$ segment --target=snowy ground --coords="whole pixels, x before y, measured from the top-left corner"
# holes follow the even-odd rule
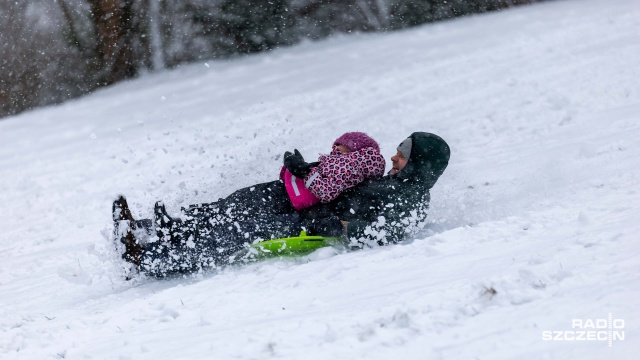
[[[212,61],[146,77],[101,91],[85,98],[0,121],[0,359],[155,359],[160,358],[279,359],[637,359],[640,348],[640,246],[640,31],[640,2],[629,0],[569,0],[551,2],[394,33],[343,37],[229,62]],[[116,193],[126,194],[137,217],[149,216],[153,202],[161,198],[176,215],[181,205],[215,200],[237,188],[277,178],[282,152],[298,147],[309,159],[329,150],[331,142],[345,131],[366,131],[379,141],[388,159],[397,144],[414,130],[439,133],[452,147],[451,165],[433,189],[429,229],[410,244],[339,254],[325,248],[304,259],[272,261],[183,279],[124,281],[119,261],[109,242],[111,201]],[[543,331],[572,331],[572,319],[607,319],[624,319],[624,341],[543,341]]]

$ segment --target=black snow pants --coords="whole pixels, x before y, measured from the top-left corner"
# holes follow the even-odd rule
[[[183,214],[182,219],[172,218],[164,212],[164,208],[156,206],[154,225],[148,220],[139,221],[151,241],[144,246],[139,267],[140,271],[148,275],[160,277],[178,273],[190,273],[227,265],[235,261],[234,255],[247,245],[255,241],[298,235],[303,227],[303,221],[293,207],[286,192],[284,184],[280,180],[240,189],[227,197],[212,203],[198,204],[182,209]],[[153,228],[158,238],[153,238]]]

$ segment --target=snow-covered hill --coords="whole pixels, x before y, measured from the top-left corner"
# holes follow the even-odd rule
[[[30,112],[0,123],[0,359],[263,359],[635,359],[640,349],[640,246],[640,16],[640,3],[632,0],[562,0],[421,27],[405,32],[341,37],[229,62],[213,61],[145,77],[63,105]],[[410,244],[339,254],[327,248],[302,259],[274,261],[181,279],[124,281],[119,260],[109,243],[111,202],[116,193],[126,194],[137,217],[149,217],[154,200],[164,199],[169,211],[178,215],[180,206],[216,200],[237,188],[277,178],[283,151],[297,148],[309,158],[328,151],[333,140],[345,131],[366,131],[381,143],[383,154],[389,159],[398,143],[415,130],[439,133],[452,147],[451,165],[433,189],[428,231]],[[607,319],[610,313],[617,328],[595,330],[624,332],[624,341],[546,341],[544,331],[557,331],[569,338],[576,320]]]

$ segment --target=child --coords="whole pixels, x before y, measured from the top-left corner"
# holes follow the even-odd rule
[[[385,161],[380,152],[379,146],[376,141],[364,133],[360,132],[348,132],[339,137],[333,144],[331,153],[327,155],[320,155],[318,162],[307,164],[301,155],[296,149],[294,154],[286,152],[284,161],[285,165],[281,174],[281,178],[284,182],[289,196],[296,210],[300,210],[319,202],[327,203],[339,196],[343,191],[356,185],[369,178],[381,177],[384,173]]]

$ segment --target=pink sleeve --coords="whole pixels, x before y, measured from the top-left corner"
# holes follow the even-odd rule
[[[385,166],[384,158],[376,151],[372,148],[367,148],[356,152],[339,155],[324,155],[320,157],[320,165],[312,170],[312,172],[305,178],[305,182],[312,181],[308,187],[310,191],[324,203],[330,202],[338,196],[345,190],[358,184],[367,178],[382,176]]]
[[[384,174],[386,163],[383,156],[379,152],[372,148],[362,149],[366,152],[363,153],[361,167],[365,178],[374,178],[383,176]]]

